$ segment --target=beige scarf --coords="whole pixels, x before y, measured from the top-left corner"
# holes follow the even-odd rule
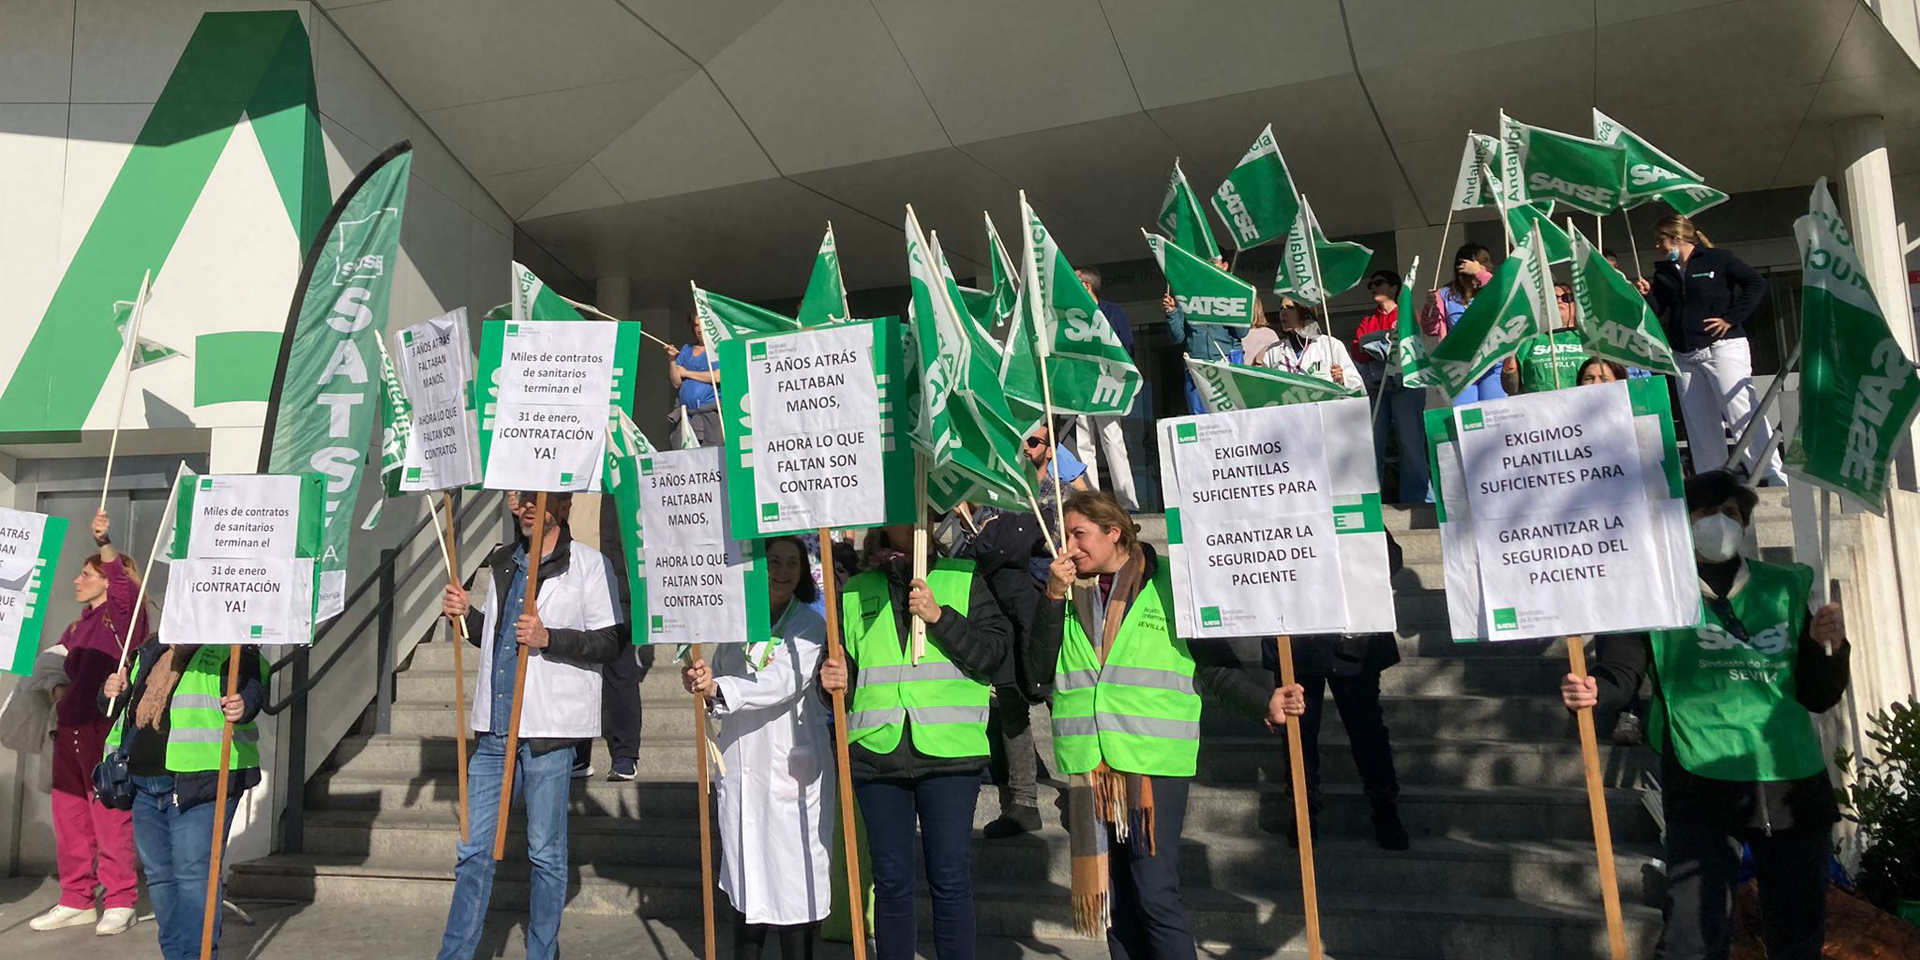
[[[1143,834],[1150,857],[1153,852],[1153,798],[1150,778],[1113,770],[1103,761],[1092,772],[1070,775],[1068,819],[1071,857],[1071,892],[1076,930],[1087,937],[1101,937],[1111,924],[1107,827],[1111,825],[1115,842],[1128,843],[1133,830]],[[1144,564],[1143,552],[1136,546],[1115,576],[1096,653],[1099,662],[1104,666],[1128,609],[1140,591]],[[1091,590],[1073,591],[1074,613],[1083,625],[1093,622],[1093,599]]]
[[[135,718],[137,727],[157,730],[166,715],[174,689],[197,647],[183,646],[172,646],[163,649],[156,657],[147,675],[143,694],[137,706]]]

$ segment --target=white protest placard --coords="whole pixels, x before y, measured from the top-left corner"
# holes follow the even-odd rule
[[[871,526],[886,521],[887,500],[882,459],[889,446],[882,432],[883,414],[874,364],[875,336],[866,325],[844,324],[753,340],[746,344],[746,392],[753,426],[749,454],[753,468],[753,494],[759,526],[798,529]]]
[[[1174,567],[1177,633],[1192,638],[1395,630],[1377,479],[1374,471],[1366,400],[1350,399],[1226,412],[1161,420],[1162,478],[1168,489],[1169,561]]]
[[[660,451],[640,456],[640,514],[644,537],[645,591],[636,602],[644,604],[645,642],[724,643],[753,641],[749,624],[765,624],[768,601],[764,573],[745,543],[731,536],[727,515],[723,448],[710,446],[681,450]]]
[[[394,335],[396,371],[411,408],[411,442],[407,444],[399,484],[401,491],[430,491],[469,486],[480,481],[479,448],[471,391],[472,353],[468,345],[466,311],[464,307],[401,330]]]
[[[1442,503],[1442,535],[1450,624],[1456,637],[1504,640],[1689,626],[1698,618],[1698,591],[1690,560],[1691,548],[1663,384],[1642,387],[1620,382],[1522,396],[1445,411],[1434,451]]]
[[[568,492],[599,491],[620,324],[582,321],[519,321],[505,323],[494,381],[495,395],[483,485],[489,489]]]
[[[48,589],[56,581],[55,570],[66,529],[66,519],[0,507],[0,671],[30,675],[39,649]]]
[[[315,608],[315,558],[311,555],[319,540],[318,475],[206,475],[181,478],[177,514],[185,528],[176,530],[160,633],[162,642],[192,644],[310,644]]]

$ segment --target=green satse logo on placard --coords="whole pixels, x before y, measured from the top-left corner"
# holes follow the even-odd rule
[[[751,360],[764,360],[767,356],[767,344],[763,341],[756,341],[749,344],[749,355]]]
[[[654,469],[652,460],[649,458],[640,460],[640,466],[642,474],[646,476],[652,476]]]
[[[213,479],[210,477],[204,477],[201,479],[199,489],[204,491],[211,490],[213,483]]]
[[[665,619],[663,615],[653,615],[650,619],[650,629],[652,633],[663,633],[665,628]]]
[[[559,481],[562,486],[571,485],[573,481],[574,474],[567,472],[560,473]]]
[[[260,639],[263,635],[263,625],[255,624],[250,627],[249,636],[253,639]]]
[[[1206,627],[1217,627],[1222,625],[1223,621],[1219,607],[1215,606],[1207,606],[1200,609],[1202,625]]]
[[[1183,423],[1176,425],[1176,437],[1178,443],[1185,444],[1197,442],[1198,438],[1197,423]]]
[[[421,479],[422,470],[418,467],[408,467],[405,472],[405,479],[409,482],[415,482]]]
[[[402,339],[403,345],[411,345],[413,341],[413,333],[409,330],[404,330],[402,333]]]
[[[780,507],[778,503],[763,503],[761,506],[761,519],[764,521],[777,520],[780,515]]]
[[[1476,430],[1484,428],[1484,413],[1481,409],[1470,408],[1460,411],[1460,422],[1463,430]]]
[[[1518,629],[1517,613],[1514,607],[1506,607],[1493,610],[1493,626],[1496,631],[1509,631]]]
[[[506,325],[506,336],[514,336],[518,335],[519,329],[518,323],[510,322]]]

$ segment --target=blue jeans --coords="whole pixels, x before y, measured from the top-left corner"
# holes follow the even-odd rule
[[[982,782],[979,774],[924,776],[915,780],[868,780],[855,783],[855,791],[867,832],[874,887],[874,930],[877,960],[913,960],[917,943],[914,834],[917,815],[933,915],[933,933],[937,960],[974,960],[977,934],[971,877],[973,818]]]
[[[1426,390],[1406,387],[1397,380],[1381,386],[1387,392],[1378,400],[1378,409],[1374,422],[1374,451],[1384,490],[1387,442],[1390,430],[1397,441],[1400,454],[1398,496],[1390,502],[1405,504],[1431,503],[1433,499],[1429,486],[1429,469],[1424,421]]]
[[[528,850],[531,872],[526,937],[529,960],[551,960],[557,953],[557,936],[566,899],[568,860],[567,817],[573,750],[559,749],[536,756],[524,739],[520,744],[514,784],[525,805]],[[469,763],[469,840],[458,845],[455,884],[439,960],[471,960],[478,946],[491,896],[496,864],[492,856],[506,753],[504,735],[477,733]]]
[[[158,929],[158,939],[164,960],[195,960],[199,958],[209,877],[215,803],[207,802],[182,810],[175,805],[173,776],[133,776],[134,800],[132,814],[137,852],[141,861]],[[230,830],[239,797],[229,797],[225,827]],[[216,908],[213,938],[217,957],[222,913]]]

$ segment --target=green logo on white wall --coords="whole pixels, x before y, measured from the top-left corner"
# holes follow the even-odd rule
[[[309,40],[296,11],[208,12],[201,19],[74,254],[0,398],[0,421],[9,432],[56,433],[78,430],[110,377],[123,344],[114,303],[138,289],[144,271],[163,277],[168,258],[242,115],[248,117],[297,239],[304,250],[329,209],[331,197],[318,114]],[[279,331],[243,331],[201,336],[194,347],[196,405],[237,400],[266,400],[280,339]]]

